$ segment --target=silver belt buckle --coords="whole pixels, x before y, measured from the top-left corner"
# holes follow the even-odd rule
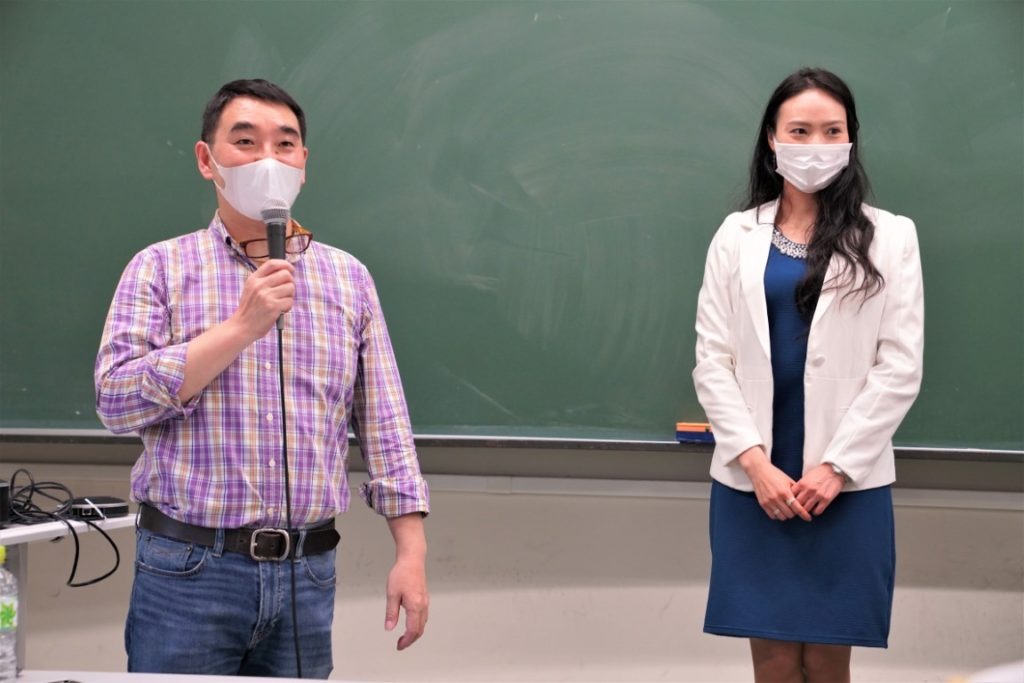
[[[289,556],[291,539],[287,530],[276,528],[261,528],[253,531],[250,541],[250,554],[251,558],[257,561],[265,561],[270,560],[275,561],[279,561],[283,560]],[[262,556],[257,554],[257,547],[260,534],[278,535],[284,538],[284,551],[278,556]]]

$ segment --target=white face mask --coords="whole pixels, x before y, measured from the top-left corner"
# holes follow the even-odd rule
[[[229,204],[242,215],[254,220],[261,220],[261,210],[268,208],[281,208],[285,206],[290,209],[300,191],[304,175],[304,169],[295,168],[272,158],[267,158],[254,162],[233,167],[224,167],[217,163],[211,152],[210,158],[224,182],[224,186],[217,185],[218,189]]]
[[[849,165],[849,157],[852,143],[825,144],[794,144],[780,143],[775,141],[776,164],[778,173],[800,191],[808,194],[817,192],[830,184],[842,170]]]

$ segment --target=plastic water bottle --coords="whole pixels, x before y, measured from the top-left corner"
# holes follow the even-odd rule
[[[6,559],[6,547],[0,544],[0,681],[15,681],[17,674],[17,666],[16,649],[18,614],[18,589],[16,577],[4,566]]]

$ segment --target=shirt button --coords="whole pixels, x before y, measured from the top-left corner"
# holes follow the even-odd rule
[[[812,359],[812,363],[814,366],[819,367],[824,364],[825,360],[824,356],[819,355]]]
[[[266,511],[266,512],[268,516],[272,516],[274,514],[275,510],[273,507],[268,507]]]
[[[271,370],[272,368],[272,366],[270,362],[265,362],[265,369],[267,370]]]
[[[272,458],[268,463],[269,468],[270,467],[274,467],[275,466],[275,462]]]
[[[266,416],[268,422],[273,422],[273,415],[272,413],[268,413]]]

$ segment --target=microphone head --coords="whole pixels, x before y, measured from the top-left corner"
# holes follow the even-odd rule
[[[273,259],[285,259],[285,236],[290,215],[290,210],[285,202],[271,199],[266,202],[261,212],[261,219],[266,224],[269,257]]]
[[[265,204],[260,213],[261,219],[265,224],[276,223],[282,223],[287,224],[290,219],[290,208],[287,203],[282,200],[269,199]]]

